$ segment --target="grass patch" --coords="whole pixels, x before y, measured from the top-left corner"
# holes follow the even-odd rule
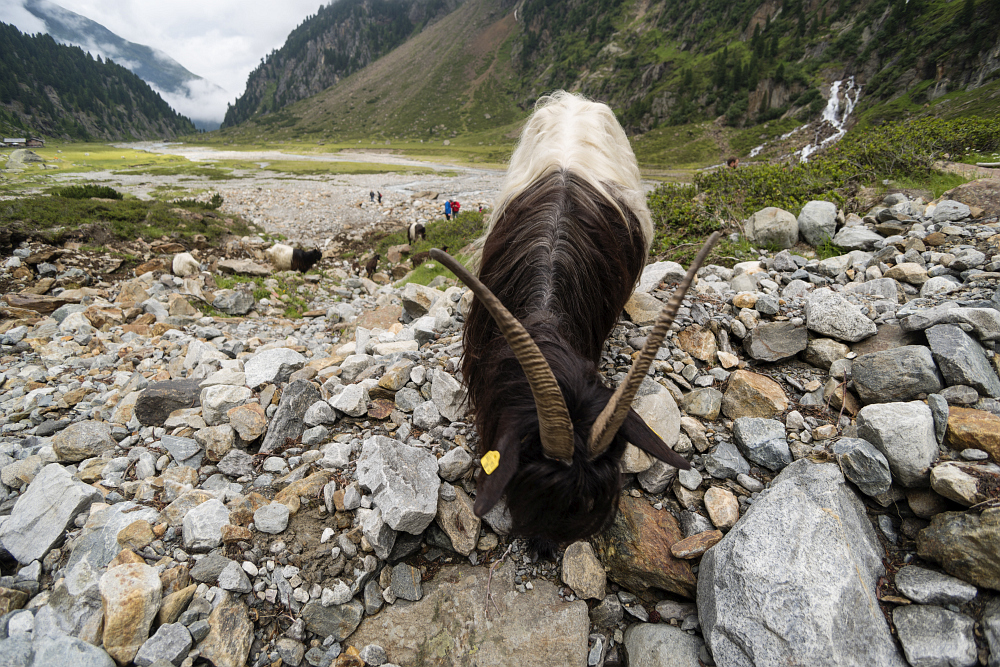
[[[164,237],[191,240],[199,233],[212,241],[229,234],[241,236],[256,233],[257,228],[238,217],[219,215],[207,204],[190,201],[176,203],[152,202],[133,199],[108,201],[104,200],[67,198],[60,196],[34,196],[0,202],[0,225],[19,228],[22,232],[37,236],[53,243],[70,238],[77,238],[93,243],[102,244],[115,240],[130,241],[141,237],[148,240]]]
[[[306,283],[300,274],[293,272],[282,272],[269,277],[236,275],[215,275],[215,281],[219,289],[243,289],[250,284],[255,301],[259,302],[264,299],[268,300],[268,308],[273,307],[283,309],[283,316],[290,319],[301,318],[303,313],[308,310],[308,300],[301,295],[297,289]],[[205,303],[208,308],[214,308]]]
[[[449,253],[454,255],[478,238],[483,233],[485,212],[472,211],[461,213],[457,219],[447,220],[440,220],[428,223],[425,230],[426,238],[411,245],[411,255],[435,248],[447,248]],[[401,231],[389,235],[380,239],[376,247],[380,255],[384,256],[389,247],[408,243],[406,231]]]

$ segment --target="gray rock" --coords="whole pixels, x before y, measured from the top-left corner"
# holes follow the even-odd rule
[[[66,568],[66,576],[55,583],[49,595],[47,603],[36,611],[34,637],[68,635],[93,644],[101,642],[103,626],[103,603],[99,589],[100,570],[93,569],[87,561],[81,561],[71,568]]]
[[[890,488],[892,479],[888,462],[882,453],[867,441],[859,438],[842,438],[834,444],[833,452],[844,474],[850,481],[857,485],[862,492],[869,496],[875,497],[886,493]]]
[[[459,421],[464,417],[467,407],[467,393],[460,383],[448,373],[439,370],[434,374],[431,395],[433,401],[439,412],[450,421]]]
[[[414,601],[420,600],[423,596],[420,570],[406,563],[400,563],[392,568],[391,585],[393,594],[398,598]]]
[[[34,662],[31,663],[32,667],[38,667],[52,665],[72,665],[72,667],[115,667],[115,661],[103,650],[79,639],[67,636],[47,637],[37,640],[34,645]],[[4,655],[3,645],[0,645],[0,656]]]
[[[825,370],[830,370],[833,364],[837,361],[846,357],[851,352],[850,347],[845,344],[826,338],[817,338],[809,341],[807,348],[803,355],[803,359],[809,363]]]
[[[218,577],[218,585],[222,589],[239,593],[250,593],[252,590],[252,585],[246,573],[237,562],[231,561],[220,573]]]
[[[361,353],[348,356],[341,364],[341,373],[340,378],[346,384],[350,384],[354,382],[360,374],[376,363],[375,360],[371,355]]]
[[[936,206],[933,213],[932,220],[935,224],[960,221],[970,217],[971,211],[969,206],[960,202],[952,200],[942,200]]]
[[[387,560],[393,548],[397,533],[384,521],[382,510],[377,507],[372,510],[357,510],[360,514],[363,534],[374,550],[377,557],[383,560]]]
[[[982,346],[956,325],[941,324],[930,327],[925,331],[934,359],[937,363],[948,385],[963,385],[973,387],[981,394],[995,398],[1000,397],[1000,381],[987,358]]]
[[[853,226],[851,227],[844,227],[836,233],[833,239],[834,244],[846,250],[875,250],[876,244],[884,240],[882,236],[862,226]]]
[[[420,405],[424,403],[424,399],[418,390],[408,387],[404,387],[395,394],[395,404],[402,412],[411,413]]]
[[[276,348],[260,352],[245,361],[244,368],[247,386],[253,389],[265,384],[271,384],[280,385],[286,382],[291,374],[304,366],[308,361],[305,356],[288,348]]]
[[[213,499],[199,505],[187,512],[183,519],[183,538],[184,548],[191,551],[207,551],[220,545],[222,541],[221,530],[223,526],[229,523],[229,511],[222,502],[217,499]]]
[[[750,470],[750,465],[731,442],[722,441],[715,448],[702,456],[706,471],[715,479],[735,479],[742,474],[748,474]]]
[[[960,272],[975,268],[982,267],[986,260],[986,254],[972,248],[964,248],[954,252],[954,258],[948,266],[948,268],[954,271]]]
[[[945,324],[968,325],[973,335],[981,341],[992,341],[1000,339],[1000,312],[992,308],[977,308],[955,307],[945,304],[933,308],[921,310],[908,316],[899,312],[901,328],[906,332],[924,330],[939,324]]]
[[[288,438],[295,440],[300,437],[305,429],[303,418],[307,409],[322,398],[318,390],[308,380],[297,380],[284,388],[278,408],[274,415],[259,451],[263,453],[270,452],[284,444]]]
[[[283,663],[295,667],[300,665],[305,653],[305,647],[301,642],[287,637],[279,638],[275,643],[275,648]]]
[[[142,520],[155,524],[161,520],[161,515],[154,508],[144,507],[130,501],[126,501],[103,509],[91,515],[78,537],[73,541],[71,554],[66,567],[67,571],[71,571],[80,563],[84,561],[95,570],[106,567],[111,560],[120,552],[121,547],[116,540],[119,532],[135,521]]]
[[[215,297],[212,303],[213,307],[230,315],[237,316],[242,316],[247,314],[255,305],[255,301],[252,293],[246,291],[238,290],[223,289],[215,292]]]
[[[307,629],[322,637],[332,636],[336,642],[342,641],[352,634],[361,622],[364,614],[364,606],[360,601],[352,600],[345,604],[324,607],[319,601],[312,601],[306,604],[299,615],[305,622]]]
[[[743,417],[735,420],[733,426],[733,435],[737,446],[742,454],[751,461],[774,471],[779,471],[793,461],[785,435],[785,427],[780,421],[749,417]]]
[[[920,604],[943,605],[962,605],[972,600],[977,594],[977,588],[955,577],[916,566],[910,565],[899,570],[896,575],[895,582],[899,591],[908,598]]]
[[[637,474],[637,480],[642,488],[648,492],[654,494],[662,493],[673,481],[677,475],[678,469],[663,462],[658,459],[654,459],[652,465],[644,471]]]
[[[892,614],[897,633],[907,659],[915,667],[972,667],[979,662],[973,633],[974,619],[933,605],[896,606]]]
[[[42,468],[29,485],[27,491],[18,498],[8,518],[0,524],[0,544],[20,563],[27,564],[35,560],[41,560],[50,549],[63,538],[64,532],[79,514],[101,499],[100,493],[95,489],[76,480],[59,463],[53,463]]]
[[[955,385],[944,388],[939,392],[940,396],[944,400],[947,405],[972,406],[980,400],[978,392],[971,387],[963,385]]]
[[[360,484],[372,492],[374,505],[382,510],[384,520],[394,530],[417,534],[422,532],[433,520],[437,512],[438,491],[440,484],[437,461],[429,451],[410,446],[383,436],[374,436],[364,441],[362,452],[357,463],[357,478]]]
[[[422,430],[428,431],[441,423],[441,415],[434,401],[427,401],[418,405],[413,411],[413,425]]]
[[[232,449],[221,459],[217,465],[218,469],[225,474],[235,478],[253,474],[254,470],[253,465],[253,457],[246,452],[238,449]]]
[[[305,423],[309,426],[327,425],[335,423],[337,416],[336,412],[330,404],[322,400],[316,402],[307,409],[304,418]]]
[[[32,661],[34,653],[31,635],[22,635],[11,638],[6,638],[6,628],[0,634],[0,667],[32,667]],[[109,667],[114,666],[114,661],[107,656],[110,663],[104,663]]]
[[[624,636],[624,643],[628,654],[630,667],[662,667],[666,665],[673,667],[700,667],[699,654],[704,642],[697,636],[689,634],[680,628],[662,623],[639,623],[629,627]]]
[[[68,462],[75,462],[94,457],[100,457],[104,452],[114,449],[116,443],[111,436],[111,427],[107,422],[83,421],[72,424],[54,436],[52,440],[52,447],[59,461]]]
[[[889,464],[894,481],[905,487],[927,486],[929,480],[931,464],[937,459],[938,453],[937,441],[934,432],[934,421],[929,407],[922,402],[915,401],[906,403],[885,403],[865,406],[857,415],[858,436],[874,445],[885,457]]]
[[[850,293],[876,296],[893,303],[897,303],[899,298],[897,285],[896,281],[888,278],[879,278],[881,279],[871,280],[861,283],[850,283],[845,286],[845,291]]]
[[[134,663],[142,667],[149,667],[159,660],[164,660],[174,665],[179,665],[187,655],[193,644],[191,635],[187,628],[179,623],[161,625],[153,636],[148,639],[140,648],[134,659]]]
[[[200,397],[201,391],[200,380],[194,379],[181,379],[149,384],[140,394],[136,401],[134,408],[134,414],[141,424],[148,426],[162,426],[169,416],[175,410],[196,407],[200,406]]]
[[[215,550],[197,561],[190,571],[191,577],[196,581],[214,585],[218,580],[222,572],[231,564],[240,565],[227,557]]]
[[[725,537],[702,557],[698,580],[698,611],[702,631],[716,664],[752,666],[768,655],[767,664],[830,665],[905,667],[877,601],[876,586],[884,570],[882,563],[883,552],[862,504],[846,485],[842,474],[835,464],[813,464],[804,458],[786,467]]]
[[[467,472],[473,463],[472,456],[462,447],[455,447],[438,460],[439,474],[443,479],[450,482],[454,482]]]
[[[302,445],[311,446],[320,444],[326,440],[329,434],[329,430],[324,426],[315,426],[304,431],[302,437]]]
[[[1000,667],[1000,599],[992,599],[986,606],[983,613],[982,624],[984,634],[987,640],[990,652],[990,659],[987,667]]]
[[[194,439],[169,435],[164,435],[160,442],[161,446],[169,452],[172,459],[179,464],[197,468],[199,465],[192,465],[188,463],[183,463],[203,452],[202,448]]]
[[[333,401],[332,405],[336,410],[353,417],[360,417],[367,413],[369,398],[368,391],[361,384],[353,384],[347,386]]]
[[[860,309],[840,294],[827,289],[816,289],[807,298],[805,309],[806,321],[808,329],[825,336],[848,342],[856,342],[873,335],[878,331],[874,322],[862,313]]]
[[[662,261],[648,264],[643,270],[635,291],[643,293],[649,293],[658,287],[662,282],[673,283],[681,282],[686,272],[683,266],[675,262]]]
[[[250,399],[252,392],[248,388],[229,385],[214,385],[202,389],[201,395],[202,415],[206,424],[212,427],[226,422],[226,412],[232,408],[242,405]]]
[[[935,360],[927,346],[909,345],[859,356],[852,363],[852,374],[859,397],[865,403],[899,402],[917,398],[919,394],[930,394],[938,392],[942,387]]]
[[[386,652],[381,646],[374,644],[368,644],[359,653],[359,657],[364,661],[367,666],[375,667],[379,667],[385,664],[387,660]]]
[[[748,237],[759,246],[775,246],[782,249],[791,248],[797,242],[799,233],[798,222],[795,216],[788,212],[775,207],[766,207],[752,215],[746,223],[745,232]]]
[[[762,324],[750,331],[744,340],[744,351],[753,358],[761,361],[774,362],[793,357],[807,348],[808,342],[808,333],[805,327],[796,326],[788,322],[775,322]]]
[[[832,240],[836,233],[837,219],[837,206],[830,202],[813,200],[807,203],[802,209],[797,219],[799,235],[811,246],[819,246],[826,240]]]
[[[694,389],[684,396],[681,402],[681,407],[688,415],[705,418],[710,421],[714,421],[718,418],[724,396],[721,391],[711,388]]]
[[[254,524],[257,530],[270,534],[277,534],[283,532],[287,527],[289,521],[290,513],[289,508],[284,504],[277,502],[272,502],[269,504],[261,507],[254,512]]]

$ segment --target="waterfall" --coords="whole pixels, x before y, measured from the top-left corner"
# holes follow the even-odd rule
[[[800,158],[801,162],[807,162],[808,157],[820,149],[842,138],[846,133],[845,125],[855,106],[861,94],[861,87],[855,85],[855,80],[852,75],[846,82],[843,94],[843,106],[841,98],[841,87],[845,82],[841,80],[833,82],[831,86],[829,99],[824,110],[815,135],[816,139],[825,130],[833,129],[833,133],[817,143],[805,146],[800,152]]]

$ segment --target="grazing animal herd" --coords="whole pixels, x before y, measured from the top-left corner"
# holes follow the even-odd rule
[[[455,272],[476,294],[465,323],[462,371],[480,440],[483,469],[479,474],[474,512],[483,517],[504,496],[515,534],[527,537],[536,553],[553,554],[558,543],[589,537],[606,527],[616,514],[622,481],[619,463],[629,442],[670,465],[689,470],[690,464],[670,449],[630,406],[667,332],[686,289],[717,235],[712,237],[665,308],[625,381],[616,391],[605,387],[598,369],[605,340],[617,322],[646,263],[653,230],[633,152],[610,107],[560,91],[541,100],[525,126],[509,166],[505,183],[478,248],[478,279],[447,254],[433,249],[430,255]]]

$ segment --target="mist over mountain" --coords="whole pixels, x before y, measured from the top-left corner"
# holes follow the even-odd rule
[[[219,127],[226,104],[233,96],[217,85],[191,72],[163,51],[123,39],[100,24],[47,0],[23,0],[24,9],[43,23],[45,32],[61,43],[78,46],[91,53],[113,61],[128,69],[145,81],[169,104],[180,113],[192,119],[197,128],[210,130]]]

